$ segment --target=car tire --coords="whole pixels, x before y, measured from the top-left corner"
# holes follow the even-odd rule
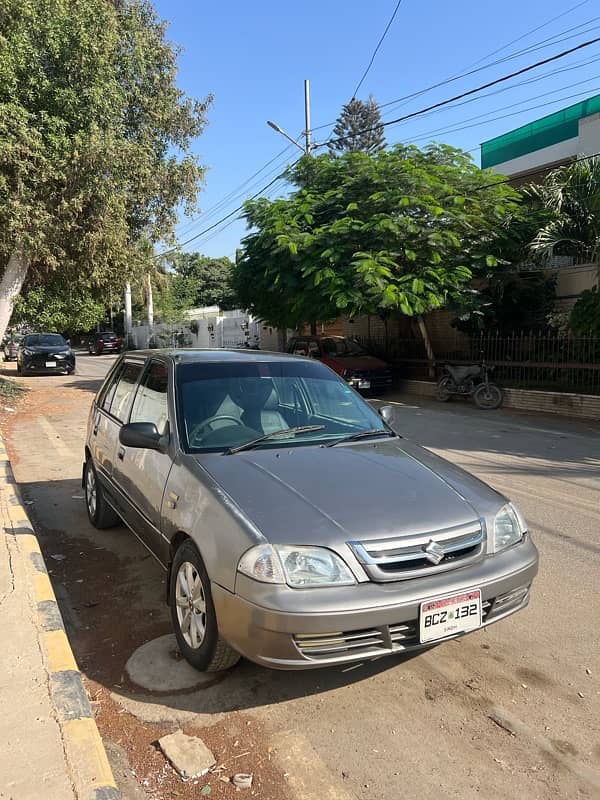
[[[235,665],[241,656],[219,636],[217,621],[213,603],[208,574],[198,550],[191,539],[186,539],[176,551],[171,568],[169,593],[172,622],[177,642],[181,653],[192,666],[201,671],[214,672],[225,670]]]
[[[119,525],[121,521],[118,515],[106,501],[103,489],[98,479],[97,472],[90,457],[85,463],[84,478],[84,489],[86,508],[89,520],[94,527],[98,529],[105,529]]]

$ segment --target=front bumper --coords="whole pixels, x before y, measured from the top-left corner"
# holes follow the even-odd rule
[[[67,371],[74,371],[75,367],[75,357],[71,356],[60,359],[51,356],[45,357],[34,356],[32,357],[24,357],[22,361],[22,368],[24,371],[48,374],[61,374]],[[55,366],[49,367],[45,365],[49,362],[54,362]]]
[[[469,589],[481,589],[484,627],[522,609],[528,604],[530,587],[538,569],[538,553],[530,538],[526,536],[520,544],[468,567],[423,578],[385,584],[365,583],[334,589],[297,590],[260,583],[238,574],[235,594],[214,583],[212,591],[220,633],[240,654],[261,665],[278,669],[304,669],[354,662],[432,646],[419,642],[419,612],[422,601]]]

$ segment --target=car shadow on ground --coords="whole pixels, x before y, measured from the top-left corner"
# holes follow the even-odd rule
[[[43,554],[78,665],[87,678],[128,699],[160,706],[164,715],[168,710],[210,715],[274,704],[333,690],[341,686],[359,682],[387,670],[400,667],[402,663],[418,654],[402,654],[354,664],[303,671],[276,671],[260,667],[243,659],[229,671],[215,676],[215,682],[179,693],[149,692],[130,682],[125,670],[126,661],[142,644],[172,632],[169,610],[165,602],[165,571],[126,527],[97,531],[87,521],[80,479],[23,483],[19,487],[39,537]]]

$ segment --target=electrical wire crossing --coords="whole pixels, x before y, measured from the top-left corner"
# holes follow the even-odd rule
[[[398,0],[394,10],[373,52],[369,62],[353,93],[352,97],[355,98],[370,70],[373,64],[377,54],[391,27],[398,12],[403,0]]]

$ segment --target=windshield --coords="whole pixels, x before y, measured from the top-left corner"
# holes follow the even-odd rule
[[[352,340],[343,338],[331,338],[323,340],[323,350],[327,355],[336,356],[350,356],[365,355],[367,354],[365,350],[359,343]]]
[[[381,418],[357,393],[335,374],[318,362],[274,362],[235,362],[215,364],[188,363],[177,366],[177,399],[179,422],[184,448],[189,452],[224,452],[265,435],[308,426],[323,426],[318,430],[300,433],[291,431],[258,443],[257,448],[303,446],[318,443],[328,443],[366,430],[380,429],[383,434],[390,433]]]
[[[103,333],[99,334],[98,338],[104,341],[112,341],[117,339],[117,337],[115,333],[111,332],[105,332],[107,333]]]
[[[58,334],[33,334],[25,337],[23,343],[25,347],[50,346],[57,347],[62,346],[62,347],[66,346],[66,342],[62,336]]]

